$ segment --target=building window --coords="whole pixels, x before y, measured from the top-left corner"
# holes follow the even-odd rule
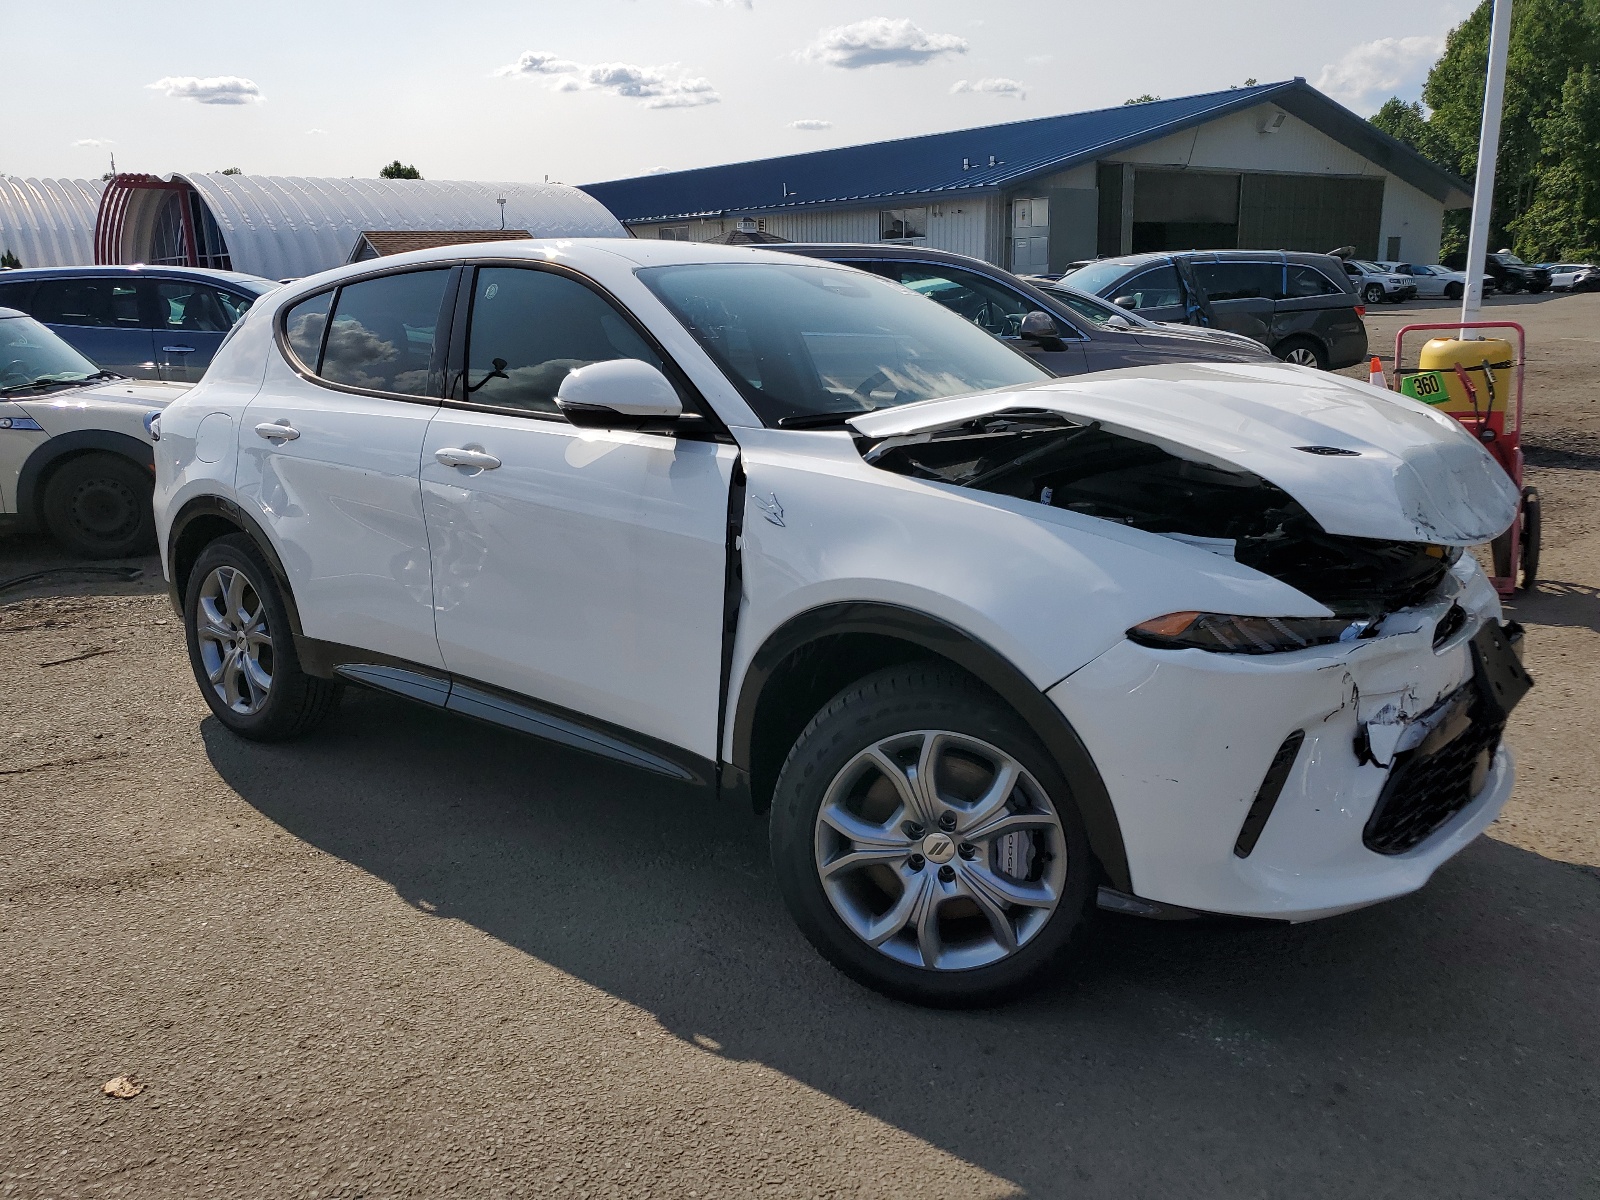
[[[927,208],[880,210],[880,242],[910,242],[925,239],[927,227]]]
[[[220,230],[210,210],[195,192],[175,189],[168,192],[157,215],[150,253],[145,260],[152,264],[195,266],[231,270],[231,259]],[[193,239],[193,255],[189,252],[191,231]]]
[[[657,236],[659,240],[691,241],[689,227],[659,227]]]

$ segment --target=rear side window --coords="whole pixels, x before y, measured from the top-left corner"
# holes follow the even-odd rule
[[[317,374],[330,382],[366,389],[416,396],[434,395],[430,380],[434,362],[438,318],[451,270],[447,268],[388,275],[341,287],[337,292]]]
[[[43,323],[102,328],[141,328],[137,281],[102,278],[48,279],[39,282],[33,301],[34,316]]]
[[[1277,297],[1282,283],[1282,267],[1276,264],[1241,262],[1196,263],[1193,269],[1198,282],[1213,302],[1233,300]]]
[[[1286,298],[1300,298],[1341,294],[1345,291],[1315,268],[1291,265],[1287,269]]]
[[[665,372],[668,366],[606,299],[578,281],[550,271],[509,267],[480,267],[475,280],[468,337],[466,378],[454,388],[452,398],[533,412],[556,413],[555,395],[569,371],[592,363],[625,358],[639,359]]]
[[[1177,271],[1172,265],[1165,265],[1141,273],[1116,287],[1113,301],[1131,300],[1131,304],[1120,304],[1135,310],[1179,306],[1184,303],[1181,282]]]

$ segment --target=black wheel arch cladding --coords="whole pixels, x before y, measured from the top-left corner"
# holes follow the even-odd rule
[[[763,810],[771,794],[761,794],[776,778],[761,779],[760,742],[763,720],[772,718],[773,686],[783,687],[788,666],[808,649],[831,638],[865,637],[885,648],[879,661],[859,662],[840,687],[892,663],[930,657],[949,661],[980,681],[1016,712],[1043,744],[1065,777],[1088,834],[1090,847],[1112,887],[1132,891],[1131,878],[1120,827],[1109,793],[1087,748],[1061,712],[1037,686],[996,650],[943,620],[910,608],[870,602],[847,602],[823,606],[795,616],[772,633],[750,661],[739,690],[728,757],[734,772],[753,783],[752,800]],[[814,713],[806,713],[794,731],[796,736]],[[785,744],[776,756],[780,766],[790,747]]]

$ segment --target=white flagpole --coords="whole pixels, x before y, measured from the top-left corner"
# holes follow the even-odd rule
[[[1494,0],[1487,75],[1475,182],[1467,264],[1467,279],[1462,301],[1461,322],[1477,321],[1482,301],[1482,290],[1493,198],[1513,0]]]

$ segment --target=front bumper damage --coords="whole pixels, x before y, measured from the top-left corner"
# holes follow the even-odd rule
[[[1416,890],[1495,819],[1512,789],[1513,761],[1498,737],[1518,686],[1499,709],[1483,698],[1482,646],[1500,633],[1498,603],[1480,571],[1458,569],[1427,603],[1390,615],[1371,639],[1268,656],[1227,655],[1200,650],[1155,650],[1124,641],[1055,686],[1049,693],[1095,757],[1119,817],[1135,896],[1160,905],[1220,914],[1299,921],[1334,915]],[[1128,738],[1129,729],[1160,730],[1156,737]],[[1277,785],[1263,818],[1261,797]]]

